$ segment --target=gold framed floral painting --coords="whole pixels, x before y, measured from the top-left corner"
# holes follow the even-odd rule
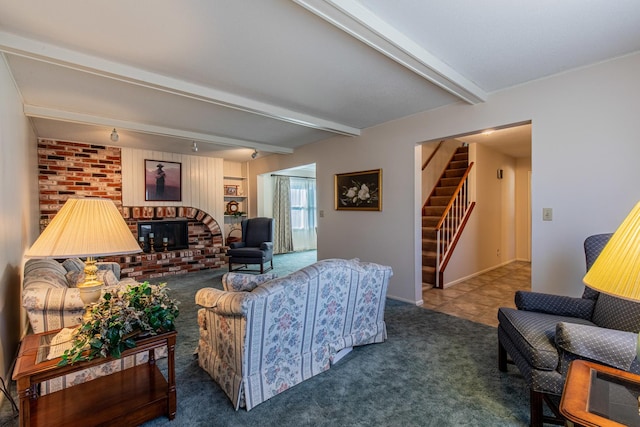
[[[382,211],[382,169],[375,169],[366,171],[336,174],[334,179],[335,185],[335,210],[351,210]]]

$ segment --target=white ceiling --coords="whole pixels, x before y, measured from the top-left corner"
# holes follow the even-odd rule
[[[198,154],[239,161],[248,159],[255,148],[261,155],[292,152],[296,147],[337,135],[358,135],[362,129],[394,119],[457,102],[482,103],[495,91],[640,50],[640,2],[636,0],[539,0],[531,2],[459,0],[439,1],[401,0],[281,0],[240,1],[224,0],[113,0],[106,2],[31,0],[0,0],[0,45],[39,137],[146,148],[191,154],[192,141],[198,141]],[[108,137],[115,126],[121,139],[115,144]]]

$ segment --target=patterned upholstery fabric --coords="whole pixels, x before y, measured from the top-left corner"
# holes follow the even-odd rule
[[[200,337],[197,351],[200,366],[207,371],[231,399],[236,410],[242,406],[249,410],[269,398],[329,368],[333,359],[340,350],[359,345],[382,342],[387,338],[384,311],[388,281],[392,274],[390,267],[350,260],[333,259],[320,261],[282,278],[273,279],[249,292],[227,292],[209,288],[200,289],[196,295],[196,303],[203,307],[198,314]]]
[[[229,260],[229,271],[233,271],[232,264],[260,264],[260,273],[270,270],[273,266],[273,250],[274,222],[273,218],[259,217],[246,219],[241,221],[242,241],[230,243],[227,253]],[[265,268],[266,262],[270,262],[270,267]]]
[[[84,312],[84,304],[80,298],[78,289],[69,287],[69,283],[66,276],[69,273],[61,263],[51,259],[31,259],[26,262],[24,270],[22,302],[27,312],[31,327],[35,333],[39,333],[76,325],[80,323]],[[113,284],[113,277],[115,269],[110,267],[110,263],[99,263],[99,269],[108,269],[109,273],[100,273],[104,277],[109,276],[107,285]],[[75,263],[67,263],[77,275],[84,274],[75,270]],[[124,286],[116,280],[115,285]]]
[[[572,360],[584,359],[634,372],[640,372],[640,364],[637,359],[636,349],[640,327],[640,304],[607,295],[585,288],[582,298],[574,298],[530,292],[517,292],[514,298],[518,309],[500,308],[498,312],[498,338],[501,352],[506,352],[522,374],[532,391],[554,395],[561,395],[569,364]],[[612,234],[600,234],[586,238],[584,246],[588,270]],[[531,414],[542,414],[542,408],[536,408],[532,405]]]
[[[568,352],[585,359],[606,361],[608,365],[624,370],[629,370],[636,355],[636,344],[638,337],[637,333],[602,328],[595,326],[559,322],[556,327],[555,343],[561,353]]]
[[[69,259],[65,259],[62,263],[62,265],[66,270],[67,272],[76,271],[83,271],[84,269],[84,262],[78,258],[67,258]]]
[[[70,287],[66,275],[72,276],[76,280],[84,276],[84,263],[77,259],[68,259],[61,263],[51,259],[31,259],[27,261],[24,268],[23,291],[23,305],[26,309],[33,332],[38,333],[75,326],[81,323],[84,312],[84,304],[80,298],[78,289]],[[130,356],[40,383],[40,394],[44,395],[134,366],[142,363],[146,363],[148,359],[148,353],[137,354],[137,360]],[[116,263],[101,262],[97,263],[99,269],[98,277],[104,279],[106,287],[124,287],[137,284],[135,280],[129,278],[119,282],[120,266]],[[168,350],[164,347],[155,350],[156,359],[166,356]]]
[[[69,271],[64,275],[67,281],[68,287],[73,288],[77,288],[81,284],[85,282],[85,275],[84,271],[77,271]],[[103,282],[106,287],[112,287],[118,285],[119,281],[115,274],[110,270],[99,270],[96,274],[98,280]]]
[[[586,261],[586,269],[589,270],[606,244],[612,236],[612,233],[607,233],[605,234],[592,235],[586,238],[584,244],[584,249]],[[590,288],[585,286],[582,298],[594,300],[598,298],[599,292]]]
[[[147,363],[148,359],[148,352],[143,352],[133,356],[129,356],[86,369],[49,380],[40,383],[40,395],[45,395],[51,393],[108,375],[138,365]],[[155,355],[156,359],[166,356],[167,348],[156,349]]]
[[[511,337],[514,344],[517,349],[534,369],[553,370],[557,368],[559,361],[559,357],[555,342],[556,326],[559,322],[570,322],[593,325],[590,321],[582,319],[544,313],[524,311],[504,307],[499,309],[498,316],[499,321],[506,333]]]
[[[531,389],[540,392],[544,392],[557,395],[561,394],[564,384],[561,373],[556,370],[543,370],[535,369],[531,366],[526,358],[520,353],[508,334],[500,324],[498,327],[498,335],[500,343],[504,347],[514,363]]]
[[[577,317],[584,319],[591,319],[593,312],[595,301],[589,299],[577,298],[532,292],[522,291],[517,291],[515,295],[515,301],[516,307],[520,310],[552,314],[563,316]]]
[[[229,272],[223,275],[222,280],[223,289],[226,291],[244,291],[249,292],[251,291],[261,284],[269,281],[277,277],[277,273],[273,272],[255,275],[256,274],[249,274]]]
[[[620,299],[610,295],[602,294],[598,297],[593,316],[593,322],[598,326],[609,329],[615,329],[638,333],[640,330],[640,303],[632,301]]]

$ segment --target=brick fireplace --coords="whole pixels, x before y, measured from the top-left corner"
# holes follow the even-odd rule
[[[226,261],[223,249],[223,238],[222,231],[216,220],[206,213],[196,208],[188,207],[122,207],[122,213],[134,236],[138,239],[138,222],[160,221],[171,219],[186,220],[188,227],[188,249],[182,249],[163,252],[160,245],[156,245],[156,252],[124,256],[108,257],[104,260],[118,262],[121,266],[121,276],[134,278],[138,280],[150,278],[155,278],[201,270],[220,268],[225,265]],[[144,249],[148,250],[148,240]]]
[[[104,259],[120,263],[122,278],[129,277],[141,280],[223,267],[226,262],[223,245],[223,232],[216,220],[207,213],[197,208],[181,206],[122,206],[122,173],[120,148],[90,144],[42,139],[38,143],[38,155],[41,231],[48,224],[69,197],[78,196],[87,196],[109,198],[117,205],[136,239],[138,239],[138,222],[173,221],[185,221],[187,225],[188,247],[164,252],[160,243],[159,252],[124,256],[115,256]]]

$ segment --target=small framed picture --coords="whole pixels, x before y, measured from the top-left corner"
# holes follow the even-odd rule
[[[238,194],[238,186],[236,185],[224,185],[224,195],[227,196],[237,196]]]

